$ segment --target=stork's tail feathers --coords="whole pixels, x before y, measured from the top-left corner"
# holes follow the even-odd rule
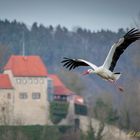
[[[120,78],[121,74],[122,73],[115,73],[117,72],[114,73],[115,81],[116,81]]]

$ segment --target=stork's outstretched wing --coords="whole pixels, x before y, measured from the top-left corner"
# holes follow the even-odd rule
[[[121,38],[120,39],[117,43],[113,44],[113,45],[110,50],[104,62],[103,66],[111,71],[113,71],[120,56],[129,45],[139,39],[140,39],[140,31],[138,31],[138,30],[134,28],[129,31]]]
[[[97,67],[97,66],[85,60],[81,59],[76,59],[64,58],[64,60],[60,62],[64,64],[62,65],[67,68],[69,68],[69,70],[74,69],[77,67],[82,66],[89,66],[93,68],[91,69],[96,69]]]

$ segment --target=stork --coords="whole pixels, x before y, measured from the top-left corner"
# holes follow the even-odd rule
[[[129,30],[123,37],[118,40],[118,42],[114,43],[111,48],[103,64],[104,65],[99,66],[99,67],[92,63],[82,59],[73,59],[64,57],[64,59],[60,62],[64,64],[62,65],[70,70],[77,68],[75,67],[84,66],[89,66],[92,68],[83,72],[83,75],[90,74],[96,74],[98,75],[105,80],[106,80],[114,84],[120,91],[124,91],[124,90],[121,86],[117,86],[116,81],[120,78],[121,74],[122,73],[114,72],[115,65],[116,67],[117,62],[121,55],[128,46],[132,43],[139,39],[140,39],[140,31],[138,29],[132,28],[134,29]]]

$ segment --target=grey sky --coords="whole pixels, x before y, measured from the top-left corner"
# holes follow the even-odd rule
[[[71,29],[76,26],[80,26],[83,28],[94,30],[107,29],[116,30],[121,27],[125,27],[124,28],[132,26],[140,13],[140,0],[0,0],[0,19],[8,19],[11,21],[15,19],[18,21],[20,21],[30,25],[34,22],[40,23],[46,26],[51,25],[55,26],[59,24],[68,28]]]

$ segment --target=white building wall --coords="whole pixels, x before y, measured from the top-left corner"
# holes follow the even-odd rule
[[[48,124],[49,112],[49,106],[47,94],[47,77],[15,77],[13,76],[11,71],[9,70],[7,70],[3,72],[9,74],[10,78],[11,81],[14,87],[15,92],[14,96],[14,100],[13,104],[14,108],[14,122],[15,124],[30,125],[39,124],[41,125]],[[40,93],[40,99],[33,99],[32,97],[32,93]],[[21,99],[20,96],[21,93],[25,93],[27,94],[27,98],[25,99]]]
[[[6,125],[13,124],[13,108],[14,94],[14,90],[12,89],[0,89],[0,125]]]

